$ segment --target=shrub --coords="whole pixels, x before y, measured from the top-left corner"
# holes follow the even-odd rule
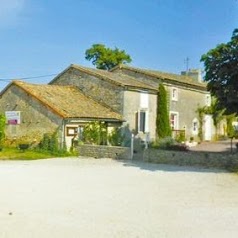
[[[176,133],[176,138],[175,139],[176,141],[182,143],[180,142],[185,142],[186,138],[185,137],[185,132],[184,131],[180,131],[177,135]]]
[[[173,144],[175,145],[171,145],[166,148],[167,150],[182,151],[188,151],[188,147],[184,144]]]
[[[114,128],[108,137],[108,139],[111,145],[114,146],[121,146],[123,142],[125,136],[121,134],[123,133],[122,132],[121,128]]]
[[[4,115],[0,114],[0,144],[1,148],[5,139],[5,131],[6,117]]]
[[[56,131],[56,132],[52,134],[46,133],[43,136],[43,138],[36,149],[36,150],[38,149],[42,151],[46,151],[52,153],[50,154],[59,155],[64,155],[68,154],[66,146],[64,144],[63,148],[60,147],[58,139],[58,131]]]
[[[104,122],[91,122],[87,124],[86,124],[83,131],[83,139],[85,143],[100,145],[105,145],[107,142],[107,130],[106,126]]]
[[[175,144],[177,142],[171,137],[164,137],[166,138],[159,139],[155,141],[152,145],[153,148],[166,148],[171,145]]]
[[[167,137],[162,139],[161,139],[156,142],[157,143],[152,144],[152,147],[155,148],[168,150],[183,151],[188,151],[188,147],[184,144],[176,142],[173,138],[169,137]]]

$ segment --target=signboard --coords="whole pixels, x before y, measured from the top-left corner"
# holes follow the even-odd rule
[[[5,112],[6,120],[7,124],[11,125],[15,125],[20,124],[20,111],[7,111]]]

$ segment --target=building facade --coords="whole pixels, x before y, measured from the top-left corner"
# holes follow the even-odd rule
[[[165,73],[157,71],[140,69],[122,65],[116,67],[110,72],[83,67],[76,65],[71,65],[54,79],[49,83],[59,85],[74,85],[80,88],[83,92],[102,104],[110,107],[114,110],[122,115],[125,120],[124,126],[128,132],[128,136],[132,133],[143,140],[147,139],[151,140],[155,140],[156,136],[156,119],[157,97],[159,84],[163,82],[168,94],[168,105],[171,127],[174,132],[183,131],[187,140],[192,137],[198,139],[199,120],[197,111],[199,107],[209,106],[211,102],[210,93],[207,91],[205,83],[201,82],[201,75],[192,70],[192,76],[186,75],[180,75]],[[214,130],[211,115],[206,115],[204,118],[203,128],[204,140],[211,140],[214,134]]]
[[[59,143],[60,145],[65,146],[69,149],[72,145],[72,139],[80,134],[82,128],[88,123],[94,121],[104,122],[109,130],[111,128],[120,126],[123,120],[122,116],[108,107],[103,106],[94,100],[84,95],[77,87],[73,86],[45,85],[30,84],[20,81],[13,81],[1,92],[0,107],[0,113],[6,115],[6,136],[8,140],[13,143],[16,141],[23,141],[26,143],[40,142],[45,134],[52,134],[57,131]]]

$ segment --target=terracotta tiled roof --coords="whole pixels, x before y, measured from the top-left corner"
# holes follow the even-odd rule
[[[16,85],[22,89],[27,92],[46,106],[59,115],[64,118],[100,119],[111,120],[118,120],[122,121],[123,120],[121,115],[113,111],[109,108],[103,106],[97,102],[80,92],[78,88],[73,86],[46,85],[32,84],[20,81],[13,81],[12,84]]]
[[[201,88],[206,90],[206,83],[201,82],[197,82],[191,77],[185,75],[181,75],[169,73],[153,70],[146,69],[142,69],[134,67],[128,66],[123,64],[118,66],[111,70],[112,73],[115,70],[119,68],[122,69],[126,69],[135,72],[153,77],[161,80],[165,82],[177,83],[187,85],[193,87],[193,86]]]

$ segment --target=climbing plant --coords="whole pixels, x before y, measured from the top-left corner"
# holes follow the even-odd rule
[[[2,146],[5,139],[5,131],[6,119],[5,115],[1,114],[0,115],[0,146]]]
[[[202,140],[203,142],[203,127],[204,115],[205,115],[207,111],[207,107],[205,106],[203,107],[198,107],[196,111],[198,114],[198,120],[199,124],[198,131],[198,136],[201,142]]]
[[[170,137],[172,133],[170,125],[169,115],[168,110],[167,103],[167,93],[165,88],[161,83],[159,86],[159,90],[157,96],[157,109],[156,126],[156,130],[157,138],[162,139],[160,138]]]
[[[227,115],[226,114],[227,129],[227,136],[231,138],[235,136],[236,136],[236,132],[234,127],[232,123],[234,122],[236,118],[236,114],[234,112],[233,114]]]

